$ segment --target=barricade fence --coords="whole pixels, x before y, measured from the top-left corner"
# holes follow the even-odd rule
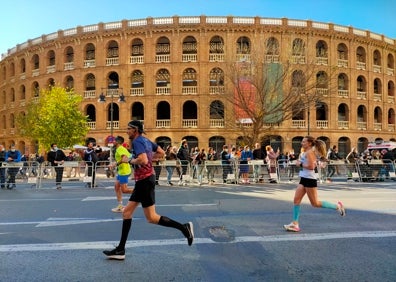
[[[243,165],[237,161],[225,162],[220,160],[212,161],[207,161],[197,164],[186,161],[173,160],[160,162],[154,165],[156,178],[160,185],[174,185],[239,184],[244,184],[241,173],[241,166],[247,166],[249,183],[288,182],[297,182],[299,178],[299,172],[301,168],[296,166],[295,162],[278,161],[275,167],[270,167],[262,160],[252,160]],[[391,160],[377,159],[376,160],[358,161],[354,163],[349,163],[343,160],[331,160],[327,162],[319,162],[316,169],[317,179],[322,183],[336,181],[346,181],[350,180],[362,182],[377,181],[396,181],[395,162]],[[80,161],[65,161],[63,165],[58,167],[62,172],[62,184],[91,187],[113,187],[116,170],[109,168],[109,162],[102,161],[95,163]],[[4,162],[0,163],[0,173],[4,173],[4,185],[8,184],[11,179],[15,178],[15,185],[27,184],[37,188],[55,188],[56,173],[55,168],[47,162],[39,163],[35,161],[23,161],[25,162],[10,163]],[[130,185],[133,185],[133,168],[132,170]]]
[[[194,164],[189,162],[181,164],[177,161],[165,161],[156,165],[155,169],[158,181],[162,181],[168,182],[182,184],[216,184],[220,183],[235,184],[245,184],[242,179],[241,174],[241,163],[237,161],[225,162],[219,160],[217,161],[206,161],[201,164]],[[373,160],[366,162],[349,163],[344,160],[332,160],[324,162],[319,161],[315,170],[318,180],[322,183],[338,181],[396,181],[396,177],[395,162],[391,160]],[[262,160],[252,160],[247,162],[248,170],[248,179],[249,183],[298,182],[301,168],[296,166],[296,162],[282,161],[278,161],[274,167],[271,167]],[[180,175],[184,170],[184,173],[181,181]],[[172,171],[169,179],[168,171]]]

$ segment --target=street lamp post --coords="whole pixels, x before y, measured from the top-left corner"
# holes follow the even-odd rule
[[[102,91],[99,97],[99,102],[102,103],[106,102],[106,97],[110,95],[111,99],[110,108],[110,136],[107,138],[110,139],[110,143],[107,139],[108,145],[110,147],[112,147],[114,142],[114,138],[113,134],[114,130],[114,126],[113,122],[114,116],[114,105],[113,107],[114,100],[114,96],[118,96],[119,97],[118,102],[122,103],[125,102],[125,97],[122,92],[123,88],[113,87],[110,84],[108,88],[101,88]],[[110,163],[113,159],[112,153],[112,148],[110,148]],[[104,89],[106,92],[106,94],[103,93]]]

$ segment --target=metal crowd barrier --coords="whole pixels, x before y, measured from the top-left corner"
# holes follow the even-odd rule
[[[80,187],[90,182],[92,178],[88,176],[88,165],[94,167],[93,163],[89,162],[81,161],[65,161],[63,165],[59,165],[58,167],[63,168],[62,187],[71,186],[76,186]],[[38,167],[37,179],[35,184],[36,188],[55,188],[56,179],[56,175],[55,168],[48,162],[42,162]]]
[[[164,161],[153,166],[160,185],[166,185],[168,170],[172,171],[171,183],[182,185],[233,184],[241,183],[240,170],[240,163],[236,161],[224,165],[220,159],[215,161],[206,161],[200,165],[194,165],[189,162]],[[362,182],[375,181],[396,181],[395,161],[379,159],[379,160],[358,161],[354,163],[349,163],[341,160],[318,163],[316,171],[317,178],[321,183],[335,181],[346,181],[350,180]],[[82,161],[65,161],[64,166],[62,184],[88,187],[113,187],[116,171],[108,167],[109,162],[103,161],[94,163]],[[0,169],[4,169],[7,178],[11,169],[15,173],[16,185],[27,184],[37,188],[55,188],[55,170],[48,162],[40,163],[33,161],[13,163],[2,162]],[[292,182],[296,183],[299,179],[299,172],[301,168],[296,166],[295,162],[278,161],[276,167],[270,171],[270,167],[262,160],[248,160],[250,183],[261,183],[278,182],[283,183]],[[134,186],[133,169],[129,184]]]
[[[31,184],[33,187],[37,185],[39,170],[40,164],[35,161],[22,161],[18,162],[2,162],[0,168],[3,172],[5,176],[5,185],[7,185],[10,179],[10,176],[13,175],[15,176],[15,185],[17,186],[23,184]]]

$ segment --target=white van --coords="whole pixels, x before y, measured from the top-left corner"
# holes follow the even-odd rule
[[[368,149],[371,153],[372,150],[379,150],[380,152],[385,149],[385,150],[390,151],[396,149],[396,142],[392,141],[384,141],[378,142],[378,141],[376,142],[371,142],[368,144],[367,151]]]

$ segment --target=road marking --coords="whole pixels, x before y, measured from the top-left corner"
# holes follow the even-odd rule
[[[396,237],[396,231],[361,231],[357,232],[318,233],[308,234],[299,233],[280,235],[258,236],[246,236],[238,237],[227,243],[238,243],[255,242],[259,243],[272,242],[295,241],[329,240],[340,239],[363,238],[375,238]],[[71,250],[85,250],[108,249],[113,247],[118,244],[118,241],[98,241],[96,242],[85,242],[63,243],[31,244],[0,245],[0,252],[48,251]],[[186,245],[186,239],[171,239],[167,240],[139,240],[128,242],[125,248],[134,248],[148,246]],[[194,245],[199,244],[226,244],[223,242],[216,242],[209,238],[194,238]]]
[[[34,227],[42,227],[59,226],[70,225],[79,224],[94,223],[107,222],[116,221],[120,221],[122,220],[121,216],[119,219],[111,219],[79,218],[49,218],[45,221],[41,221],[19,222],[6,222],[0,223],[0,226],[24,225],[37,225]],[[134,218],[134,220],[135,220],[140,218]]]

